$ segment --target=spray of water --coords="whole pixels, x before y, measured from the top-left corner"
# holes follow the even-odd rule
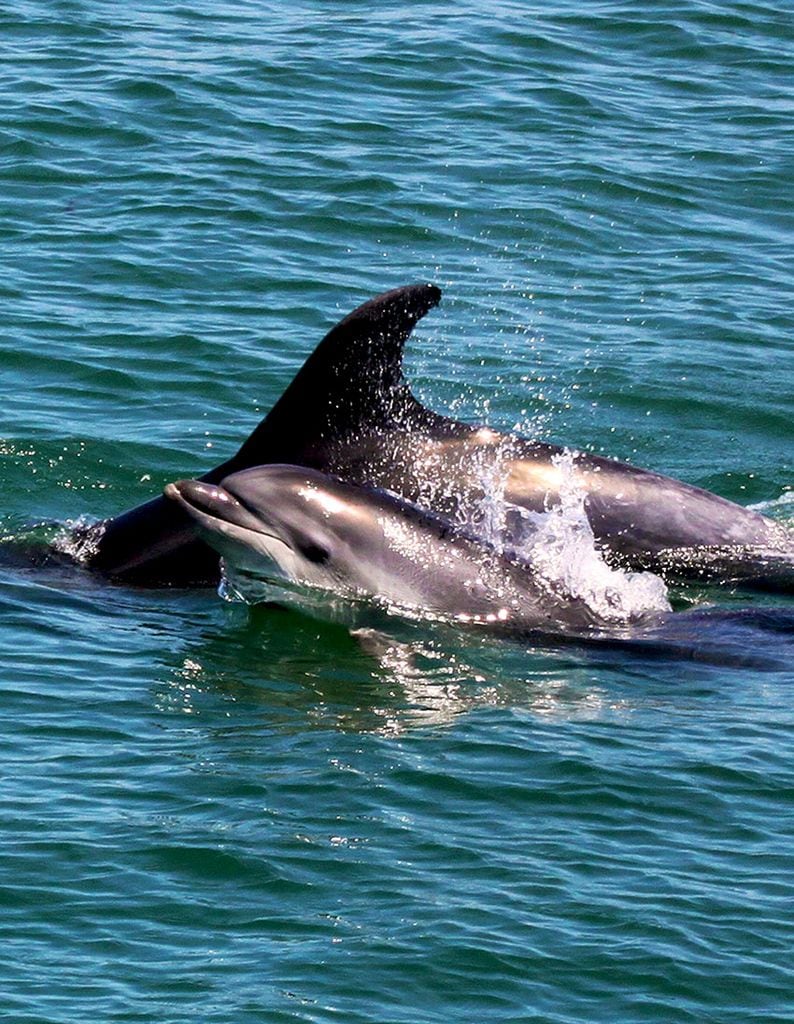
[[[794,489],[787,489],[777,498],[748,505],[749,508],[782,522],[786,525],[794,526]]]
[[[92,521],[85,516],[75,520],[67,520],[51,542],[53,548],[58,552],[67,556],[79,565],[87,565],[98,551],[100,541],[105,529],[104,523]]]
[[[650,613],[670,610],[667,589],[662,579],[651,572],[628,572],[610,567],[597,547],[585,506],[586,493],[576,473],[576,453],[566,450],[552,460],[560,475],[559,500],[549,504],[544,512],[537,513],[509,504],[505,499],[510,451],[507,443],[502,458],[483,467],[482,487],[484,496],[476,527],[481,537],[499,550],[519,558],[532,566],[535,573],[554,593],[583,601],[597,618],[607,623],[629,623]]]

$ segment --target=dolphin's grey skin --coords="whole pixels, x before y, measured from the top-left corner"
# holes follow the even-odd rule
[[[233,457],[201,478],[210,485],[243,468],[270,463],[288,463],[316,469],[356,484],[386,488],[435,512],[454,517],[468,516],[495,476],[503,479],[505,500],[536,512],[558,499],[561,476],[553,461],[563,450],[556,446],[463,423],[428,410],[413,397],[402,373],[403,347],[417,321],[439,302],[442,293],[434,285],[420,284],[389,291],[362,305],[333,328],[314,351],[275,406]],[[579,453],[575,461],[578,484],[587,491],[586,508],[597,540],[612,564],[660,571],[667,577],[730,579],[756,585],[794,590],[794,534],[778,523],[699,488],[607,458]],[[87,565],[118,581],[148,585],[197,585],[218,582],[217,554],[196,537],[190,517],[180,505],[161,497],[77,534]]]
[[[194,518],[201,536],[220,553],[236,578],[272,579],[274,575],[343,596],[375,598],[387,607],[476,624],[490,624],[513,631],[539,628],[560,633],[597,624],[601,621],[581,599],[558,593],[525,562],[506,556],[452,527],[449,521],[383,491],[355,486],[307,468],[284,465],[267,465],[234,473],[217,485],[187,479],[167,486],[164,493]]]

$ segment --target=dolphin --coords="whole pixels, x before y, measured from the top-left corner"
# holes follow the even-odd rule
[[[482,501],[497,481],[503,501],[536,513],[558,501],[566,482],[559,463],[563,447],[458,421],[429,410],[414,397],[402,373],[403,348],[416,323],[441,300],[441,291],[432,284],[416,284],[385,292],[360,306],[333,327],[306,361],[284,393],[236,453],[200,478],[209,485],[245,468],[274,463],[298,465],[339,477],[353,484],[384,489],[458,522],[475,520]],[[728,580],[786,590],[794,589],[794,533],[775,521],[701,489],[648,470],[596,455],[574,452],[575,484],[585,492],[587,514],[599,546],[612,566],[661,572],[666,579]],[[161,496],[109,520],[75,530],[66,548],[83,564],[118,582],[142,585],[214,585],[219,579],[218,554],[196,534],[193,520],[183,505]]]
[[[495,635],[556,645],[568,643],[653,657],[703,660],[726,665],[778,668],[789,663],[776,657],[775,641],[794,635],[794,617],[775,609],[697,609],[673,614],[662,582],[649,574],[643,602],[623,610],[607,595],[584,595],[517,553],[498,549],[438,516],[385,491],[357,486],[304,467],[272,464],[232,473],[218,485],[188,479],[167,485],[164,494],[194,519],[200,536],[220,554],[232,590],[251,603],[272,598],[356,627],[371,621],[359,604],[362,597],[390,614],[486,630]],[[274,592],[275,579],[287,583]]]
[[[167,485],[164,492],[195,521],[200,536],[220,554],[235,587],[246,597],[259,597],[260,584],[276,577],[346,598],[370,597],[389,610],[477,625],[493,625],[509,631],[541,629],[545,632],[566,632],[600,624],[604,620],[582,597],[569,593],[516,554],[507,554],[453,526],[450,521],[383,490],[356,486],[315,470],[288,465],[272,464],[232,473],[218,485],[188,479]]]

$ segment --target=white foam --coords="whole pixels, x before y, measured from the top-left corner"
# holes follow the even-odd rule
[[[488,466],[482,480],[485,497],[476,528],[480,536],[499,550],[512,553],[531,565],[539,578],[556,594],[583,601],[597,618],[610,623],[629,622],[650,613],[670,610],[667,588],[661,578],[650,572],[627,572],[609,567],[596,545],[594,534],[585,509],[586,491],[577,478],[574,453],[566,449],[551,459],[560,476],[559,501],[549,505],[544,512],[535,513],[507,503],[504,497],[507,480],[506,460],[510,457],[509,447],[505,447],[505,461]]]
[[[749,505],[750,509],[781,519],[786,520],[794,518],[794,489],[787,489],[777,498],[764,501]]]

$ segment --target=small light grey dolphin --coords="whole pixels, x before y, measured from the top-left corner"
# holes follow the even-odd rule
[[[210,485],[244,468],[270,463],[287,463],[317,469],[355,484],[385,488],[442,515],[465,519],[494,479],[500,479],[506,501],[537,513],[558,500],[563,482],[557,462],[563,448],[459,422],[431,411],[415,399],[402,374],[403,346],[417,322],[440,301],[440,289],[427,283],[388,291],[362,305],[333,328],[314,351],[274,407],[233,457],[201,478]],[[586,510],[597,541],[612,564],[661,572],[668,578],[726,579],[787,590],[794,589],[794,533],[772,520],[701,489],[610,459],[578,452],[575,461],[576,482],[586,493]],[[74,535],[87,565],[119,581],[149,585],[184,585],[214,583],[218,580],[218,555],[195,535],[192,519],[181,505],[161,497]]]
[[[268,465],[234,473],[217,485],[189,479],[168,485],[164,492],[194,519],[201,536],[219,552],[236,579],[270,580],[276,575],[344,597],[369,597],[390,609],[473,624],[494,625],[513,631],[539,628],[557,633],[601,622],[582,599],[558,592],[525,562],[506,555],[470,537],[444,519],[384,491],[354,486],[313,470],[286,465]]]
[[[217,485],[190,479],[167,485],[164,492],[196,522],[199,533],[223,558],[235,588],[248,600],[277,597],[330,618],[341,616],[348,625],[360,625],[356,598],[372,598],[387,612],[488,630],[500,636],[552,645],[565,643],[647,657],[679,658],[761,668],[781,668],[772,639],[790,634],[794,621],[785,611],[700,609],[672,614],[664,596],[651,587],[647,604],[616,620],[608,603],[586,600],[545,576],[524,558],[502,553],[452,526],[449,521],[382,490],[358,487],[303,467],[268,465],[234,473]],[[276,578],[305,585],[298,594],[265,586]],[[320,598],[307,604],[308,589],[319,588]]]

